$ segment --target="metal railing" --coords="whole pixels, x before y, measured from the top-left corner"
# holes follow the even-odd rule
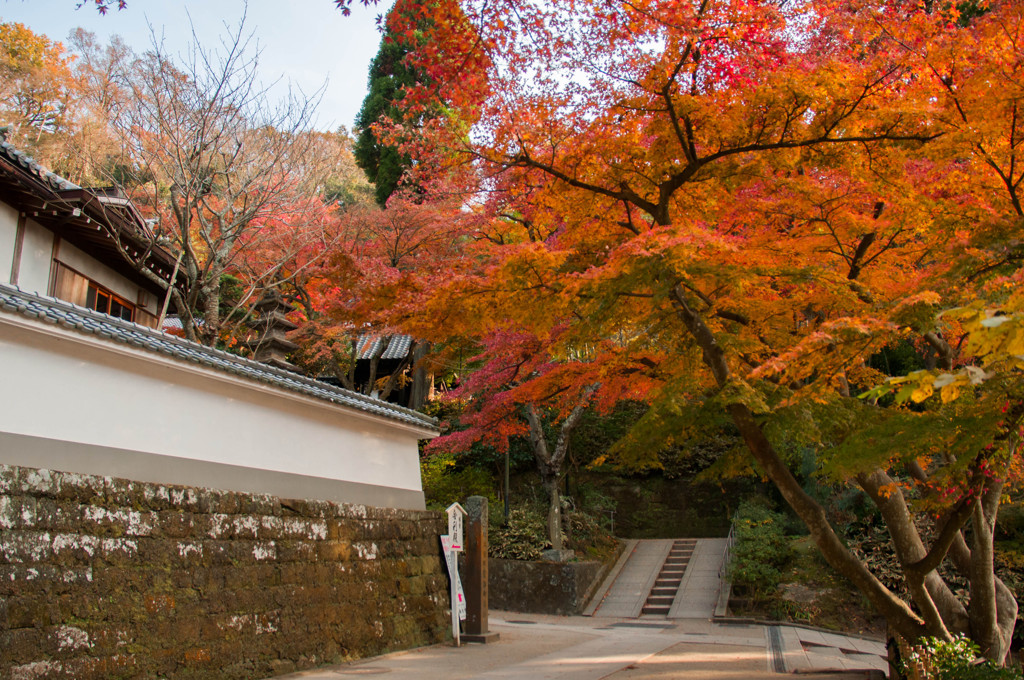
[[[720,580],[726,578],[729,573],[731,565],[731,555],[735,541],[735,522],[732,522],[730,526],[730,530],[727,537],[727,542],[723,562],[719,570],[719,576]]]
[[[723,560],[718,573],[719,578],[718,591],[716,599],[715,616],[723,616],[727,614],[728,600],[731,595],[731,558],[735,540],[735,522],[731,522],[730,528],[724,553]]]

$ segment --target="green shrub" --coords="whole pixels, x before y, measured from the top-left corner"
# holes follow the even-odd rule
[[[567,519],[570,526],[568,547],[576,552],[579,559],[585,559],[607,561],[617,554],[618,542],[609,532],[602,518],[585,512],[575,511],[568,514]]]
[[[734,515],[734,542],[730,567],[733,585],[749,590],[755,597],[774,594],[779,586],[782,570],[792,555],[790,543],[785,531],[787,520],[785,515],[770,509],[756,499],[742,502]]]
[[[949,642],[934,638],[922,638],[916,646],[911,647],[904,660],[904,671],[908,677],[917,680],[1021,680],[1022,674],[1020,668],[998,667],[985,660],[979,658],[980,650],[974,642],[962,635],[957,635]]]
[[[518,560],[539,560],[543,550],[550,548],[547,531],[547,505],[536,501],[528,501],[514,505],[510,508],[508,524],[503,523],[498,512],[492,512],[489,533],[489,553],[491,557]],[[618,544],[603,525],[600,517],[576,510],[571,510],[566,502],[563,517],[563,536],[565,547],[576,552],[579,559],[607,560],[616,554]]]
[[[550,546],[547,539],[546,516],[529,505],[518,505],[510,508],[508,523],[504,526],[492,524],[488,530],[489,552],[490,557],[515,560],[539,560],[542,551]]]
[[[485,470],[472,466],[460,467],[456,454],[444,453],[421,457],[421,476],[427,507],[434,509],[444,509],[454,502],[462,502],[469,496],[478,495],[487,497],[491,508],[498,503],[497,485],[491,475]]]

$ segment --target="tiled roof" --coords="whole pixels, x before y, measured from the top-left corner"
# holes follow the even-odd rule
[[[409,353],[414,339],[408,335],[397,334],[388,336],[371,334],[361,334],[356,339],[356,359],[371,359],[387,337],[391,338],[390,342],[382,354],[380,359],[404,359]]]
[[[58,191],[82,189],[79,186],[52,172],[24,152],[17,149],[7,141],[0,141],[0,153],[46,183],[52,189]]]
[[[390,338],[390,342],[379,358],[386,360],[397,359],[403,359],[408,356],[414,342],[413,336],[398,334],[388,335],[370,334],[359,334],[355,340],[356,356],[357,360],[370,360],[386,338]],[[172,332],[184,330],[183,323],[177,315],[168,315],[163,321],[163,330]],[[202,319],[195,319],[196,326],[202,326]]]
[[[163,325],[163,330],[179,331],[183,330],[184,326],[180,318],[176,315],[169,315],[164,318]],[[195,320],[195,325],[200,328],[203,324],[203,320],[200,318]]]
[[[279,369],[186,340],[49,297],[24,292],[16,287],[0,283],[0,310],[57,325],[67,329],[245,378],[251,380],[407,424],[435,430],[438,424],[435,419],[410,409],[400,407],[347,390],[322,383],[289,371]]]

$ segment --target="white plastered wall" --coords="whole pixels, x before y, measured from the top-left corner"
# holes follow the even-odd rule
[[[0,202],[0,281],[7,283],[12,283],[11,279],[17,232],[18,212],[8,204]]]
[[[32,220],[27,219],[22,250],[18,286],[23,290],[44,295],[49,294],[49,288],[54,241],[53,233]]]
[[[172,460],[207,465],[233,466],[392,491],[417,500],[399,507],[423,506],[417,441],[437,433],[214,371],[7,314],[0,314],[0,352],[5,364],[4,386],[0,393],[0,434],[146,454],[140,457],[158,468]],[[149,480],[161,473],[156,469],[135,477]],[[198,486],[231,487],[223,484],[193,483]]]

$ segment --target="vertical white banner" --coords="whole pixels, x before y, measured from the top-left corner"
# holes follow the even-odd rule
[[[464,592],[458,572],[457,552],[453,548],[451,537],[447,535],[440,536],[443,551],[452,584],[450,596],[453,636],[455,640],[456,646],[460,646],[460,628],[459,621],[467,619],[467,610]]]

